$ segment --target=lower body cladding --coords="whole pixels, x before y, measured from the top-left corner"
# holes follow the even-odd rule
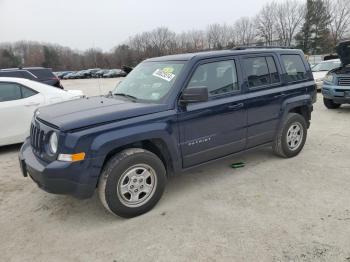
[[[327,99],[331,100],[335,103],[340,104],[350,104],[350,86],[337,86],[323,85],[322,89],[322,93],[325,99]]]
[[[92,162],[91,159],[86,159],[85,161],[72,163],[68,162],[56,161],[49,163],[47,163],[39,159],[33,152],[29,140],[26,140],[23,145],[20,152],[19,157],[22,172],[24,176],[30,176],[35,183],[42,189],[47,192],[55,194],[61,194],[70,195],[82,199],[91,197],[95,192],[100,170],[99,168],[90,166]]]

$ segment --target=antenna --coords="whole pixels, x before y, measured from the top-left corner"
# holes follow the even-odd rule
[[[93,41],[93,48],[94,56],[95,68],[98,68],[97,63],[97,58],[96,53],[95,44]],[[98,77],[98,84],[99,92],[99,96],[102,96],[101,81],[100,77]]]

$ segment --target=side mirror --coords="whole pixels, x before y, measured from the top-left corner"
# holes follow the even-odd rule
[[[191,103],[204,102],[208,101],[208,88],[206,87],[189,87],[191,88],[186,88],[183,92],[180,101],[181,102],[185,104]]]

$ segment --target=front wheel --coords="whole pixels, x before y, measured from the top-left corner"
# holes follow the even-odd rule
[[[307,134],[307,124],[305,118],[299,114],[293,113],[289,113],[284,121],[284,122],[276,137],[273,145],[273,149],[274,153],[282,157],[289,158],[298,155],[303,148],[306,140]]]
[[[134,148],[124,150],[113,157],[107,162],[100,177],[98,187],[98,192],[100,200],[107,210],[116,215],[127,218],[138,216],[149,211],[154,207],[161,197],[165,187],[167,178],[165,168],[163,163],[155,154],[143,149]]]
[[[342,105],[337,103],[336,103],[332,100],[331,99],[323,98],[324,104],[328,109],[336,109],[340,107]]]

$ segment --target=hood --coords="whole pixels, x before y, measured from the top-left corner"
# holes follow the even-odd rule
[[[156,104],[136,103],[129,101],[119,100],[114,98],[98,97],[92,97],[88,98],[85,98],[64,102],[43,107],[40,108],[37,117],[46,122],[56,126],[61,130],[65,131],[82,128],[105,123],[123,120],[130,118],[163,111],[167,110],[167,106],[163,104]]]
[[[336,48],[338,54],[343,66],[346,66],[350,64],[350,41],[346,41],[339,43]]]

